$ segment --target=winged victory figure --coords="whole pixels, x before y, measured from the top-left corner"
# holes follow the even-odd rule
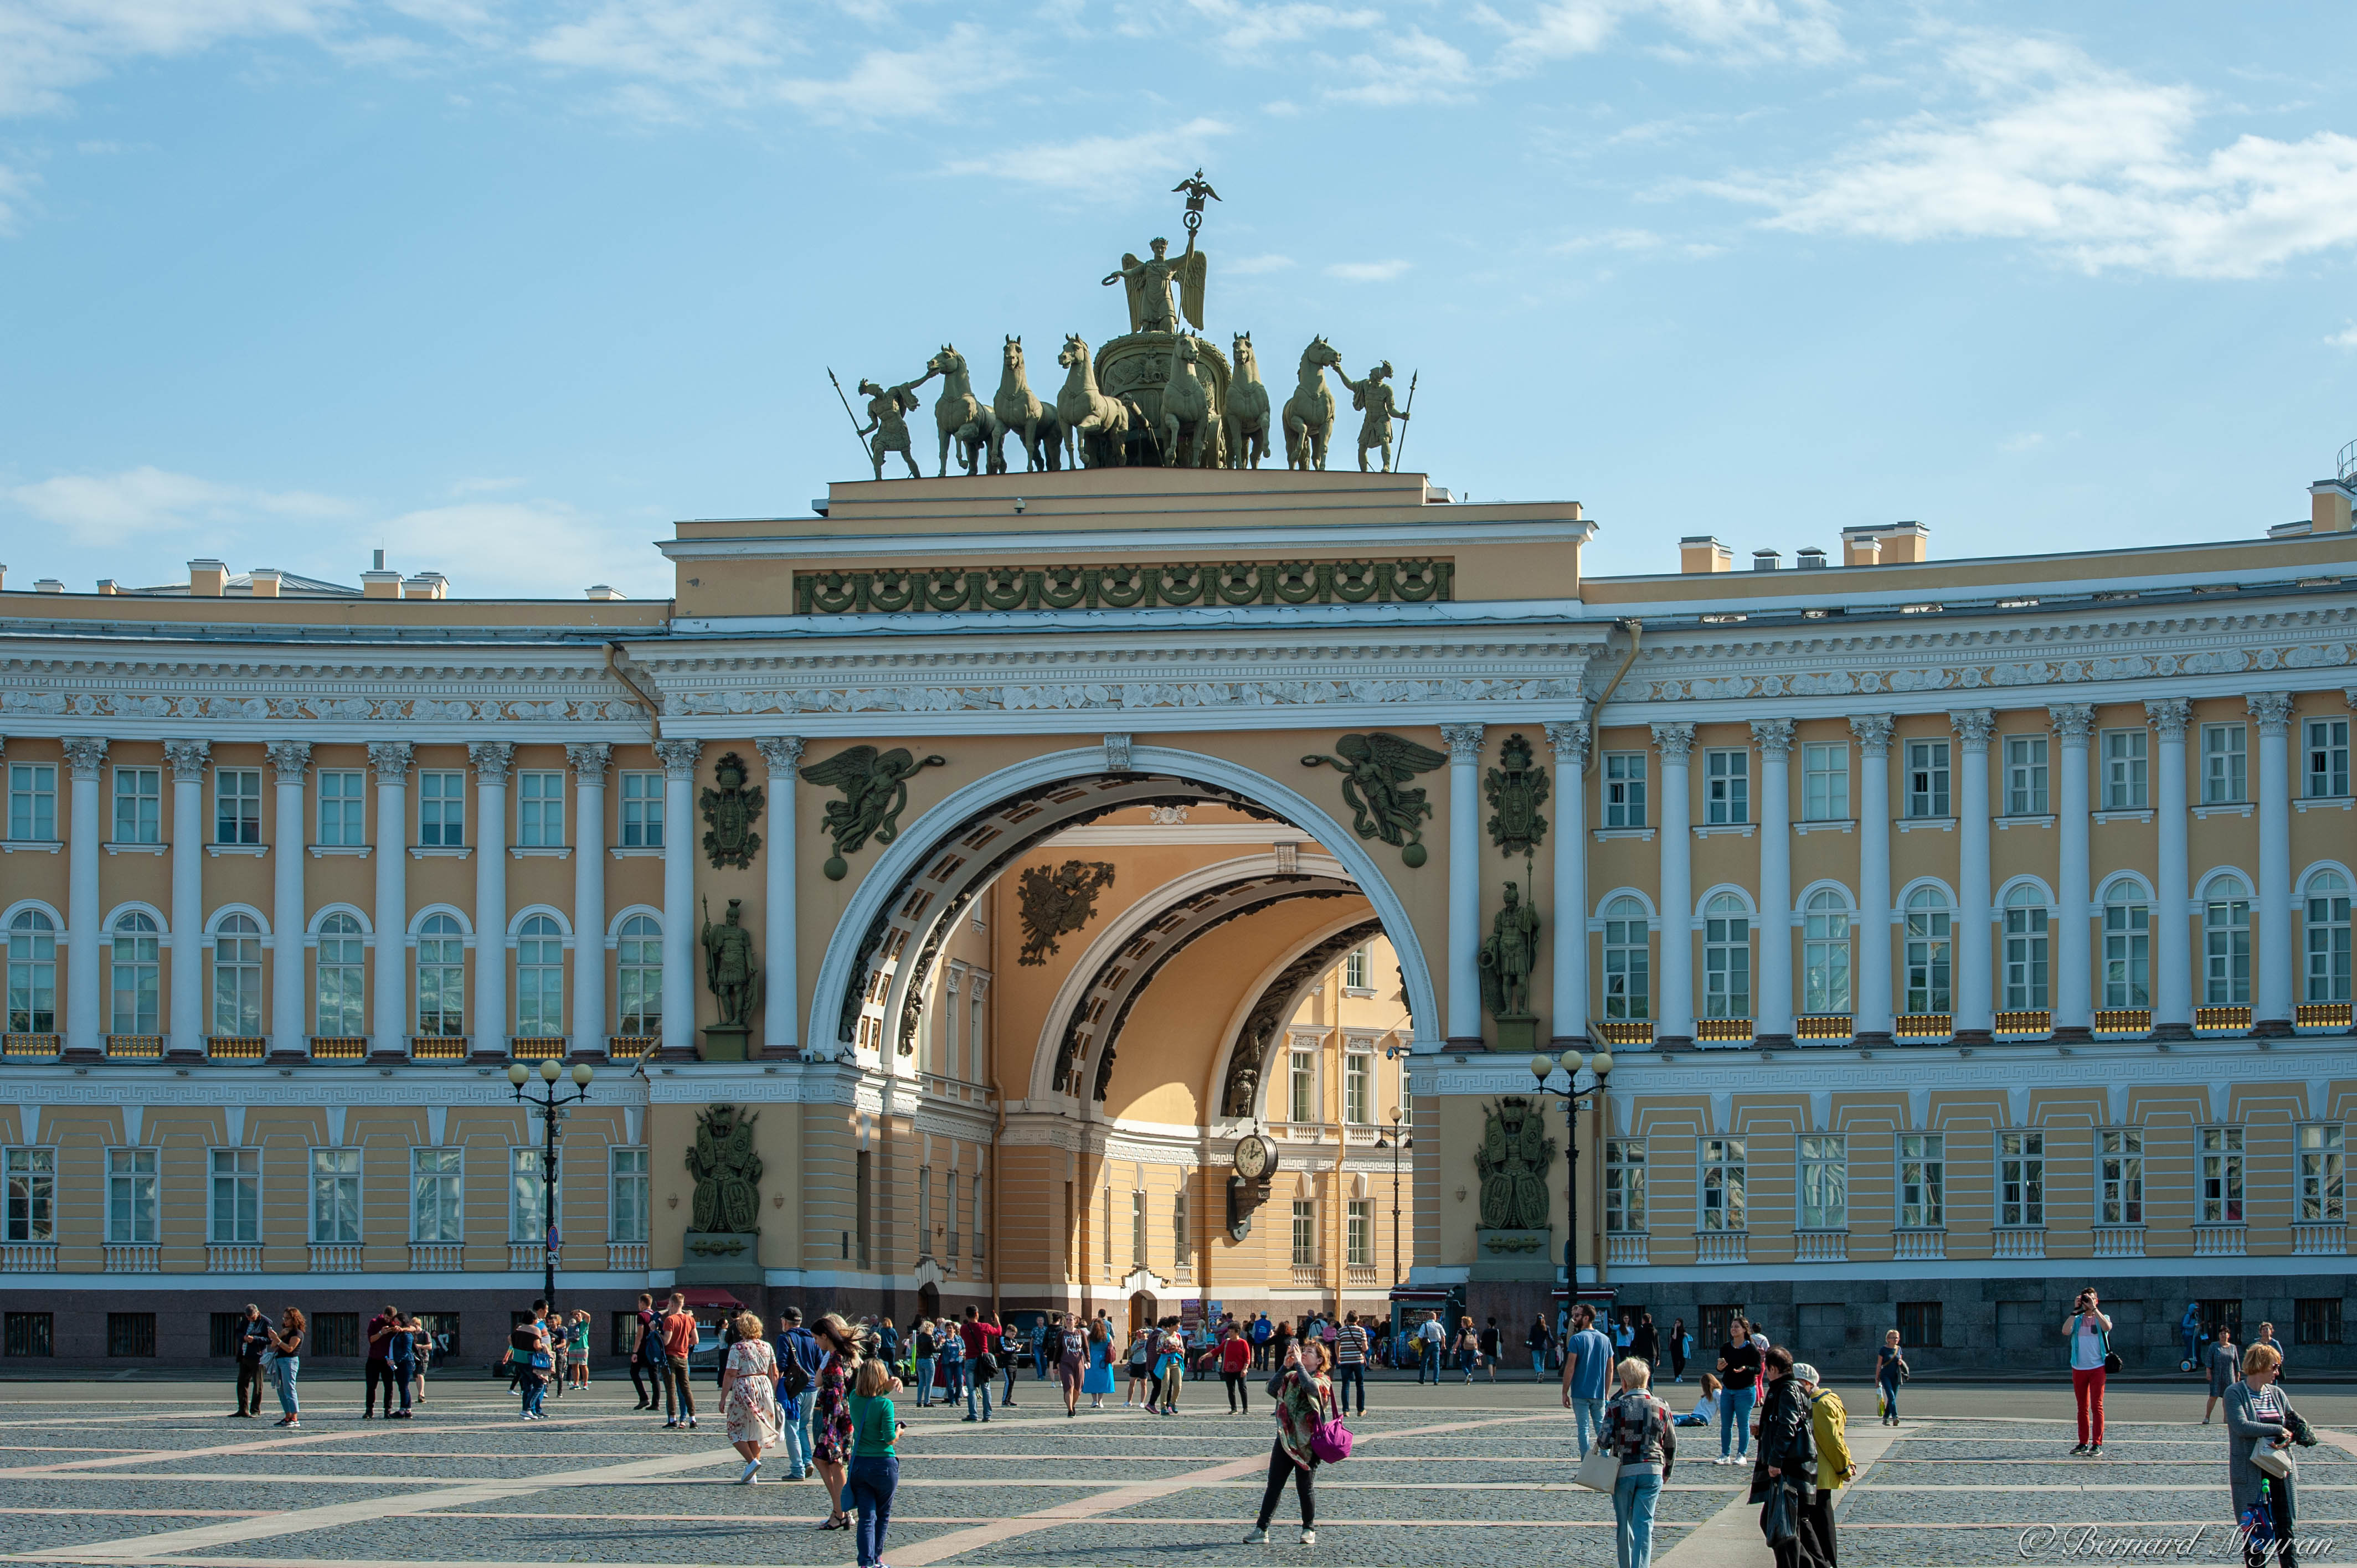
[[[908,801],[907,780],[926,768],[946,765],[946,757],[934,754],[919,759],[906,747],[880,753],[875,746],[863,745],[850,747],[800,771],[805,782],[839,789],[844,798],[826,803],[824,822],[834,842],[834,854],[823,869],[831,880],[845,875],[845,857],[861,849],[872,835],[879,843],[890,843],[898,836],[898,819]]]
[[[1343,774],[1341,794],[1355,812],[1354,829],[1362,839],[1377,839],[1402,849],[1409,865],[1421,865],[1426,855],[1420,842],[1422,822],[1434,814],[1425,790],[1408,783],[1416,775],[1440,767],[1448,760],[1447,754],[1389,733],[1346,734],[1336,742],[1338,755],[1311,755],[1301,757],[1304,766],[1331,765]]]

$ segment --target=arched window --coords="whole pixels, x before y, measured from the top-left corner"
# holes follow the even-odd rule
[[[2251,954],[2248,887],[2238,876],[2220,875],[2208,886],[2203,910],[2204,972],[2204,1001],[2210,1005],[2247,1004],[2251,999]]]
[[[1851,953],[1848,908],[1842,895],[1831,888],[1822,888],[1809,897],[1805,904],[1803,928],[1803,1013],[1816,1015],[1846,1015],[1851,1009]]]
[[[2104,1006],[2108,1008],[2145,1008],[2150,1006],[2150,909],[2136,884],[2123,880],[2108,889],[2104,908]]]
[[[1905,1012],[1910,1015],[1943,1014],[1953,1012],[1953,914],[1944,892],[1928,885],[1916,889],[1907,897],[1905,913]]]
[[[2352,1000],[2351,894],[2348,880],[2335,871],[2319,871],[2309,881],[2306,901],[2306,1000],[2312,1003],[2346,1002]]]
[[[145,1035],[157,1032],[159,1016],[158,993],[159,938],[157,923],[144,912],[133,911],[120,916],[114,923],[111,941],[111,1033],[120,1035]]]
[[[1613,900],[1605,910],[1603,939],[1605,1015],[1608,1020],[1650,1019],[1650,963],[1648,921],[1643,907],[1636,898],[1625,896]]]
[[[337,913],[320,922],[317,951],[317,1033],[322,1036],[354,1036],[367,1033],[364,1007],[364,953],[361,923],[350,914]]]
[[[464,936],[458,922],[448,915],[435,914],[420,922],[415,948],[416,1033],[423,1036],[463,1036],[467,1032],[465,1001]]]
[[[2040,888],[2024,883],[2010,889],[2004,901],[2004,1007],[2009,1010],[2042,1010],[2050,1007],[2050,948],[2049,915]]]
[[[527,918],[520,927],[515,970],[515,1033],[523,1036],[547,1036],[562,1034],[564,982],[562,933],[556,922],[548,916],[537,915]]]
[[[1705,1016],[1715,1018],[1742,1018],[1750,1016],[1750,952],[1748,912],[1740,899],[1729,892],[1712,896],[1705,909]]]
[[[624,920],[619,932],[617,972],[618,993],[617,1031],[625,1035],[653,1036],[661,1032],[662,1003],[662,934],[659,921],[650,915],[634,915]]]
[[[56,1032],[56,929],[50,917],[38,909],[25,909],[13,916],[8,928],[7,990],[8,1032],[47,1034]]]
[[[217,925],[212,941],[214,966],[212,1035],[224,1036],[255,1036],[263,1034],[262,989],[262,941],[259,925],[252,916],[235,912],[222,918]]]

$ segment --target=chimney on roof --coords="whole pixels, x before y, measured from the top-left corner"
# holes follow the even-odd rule
[[[369,598],[395,599],[401,596],[402,574],[395,570],[373,569],[361,573],[363,596]]]
[[[1796,551],[1796,567],[1804,570],[1824,568],[1826,564],[1825,553],[1820,548],[1808,547]]]
[[[413,600],[425,599],[439,600],[447,596],[447,580],[438,572],[425,572],[407,579],[403,585],[403,597]]]
[[[251,593],[255,597],[276,597],[282,595],[283,572],[278,568],[255,567],[250,571]]]
[[[0,588],[5,588],[5,576],[6,569],[5,564],[0,564]]]
[[[1686,536],[1680,540],[1681,573],[1688,575],[1732,571],[1733,550],[1711,536]]]
[[[120,590],[114,578],[97,579],[96,593],[110,596],[119,594]]]
[[[1875,532],[1881,546],[1881,560],[1886,564],[1920,564],[1928,560],[1929,528],[1918,521],[1900,521],[1878,529]]]
[[[1752,552],[1752,570],[1772,572],[1780,569],[1781,564],[1781,553],[1772,549],[1760,549]]]
[[[616,601],[624,599],[626,596],[609,585],[601,584],[588,587],[586,591],[587,599],[596,601]]]
[[[1880,564],[1881,545],[1876,526],[1869,525],[1843,529],[1844,566],[1869,566]]]
[[[223,596],[229,574],[225,564],[217,560],[199,558],[188,562],[190,594],[196,596]]]
[[[2314,533],[2350,532],[2352,527],[2352,492],[2341,480],[2316,482],[2310,486],[2312,518],[2310,532]]]
[[[62,594],[65,590],[61,581],[54,578],[44,578],[37,581],[35,585],[35,591],[38,593],[54,594]]]

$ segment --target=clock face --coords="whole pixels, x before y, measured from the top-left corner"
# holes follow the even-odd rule
[[[1234,1165],[1238,1172],[1248,1179],[1257,1180],[1266,1175],[1275,1164],[1275,1150],[1269,1141],[1258,1134],[1251,1134],[1239,1141],[1233,1152]]]

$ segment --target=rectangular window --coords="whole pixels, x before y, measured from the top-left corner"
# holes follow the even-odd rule
[[[1836,893],[1822,892],[1812,896],[1803,916],[1803,1011],[1807,1014],[1840,1015],[1850,1012],[1850,917]]]
[[[2304,1298],[2295,1301],[2295,1343],[2308,1345],[2339,1345],[2342,1339],[2343,1299],[2338,1295],[2321,1298]]]
[[[1799,1139],[1800,1225],[1803,1230],[1843,1230],[1847,1228],[1847,1154],[1846,1135],[1803,1135]]]
[[[2305,1000],[2313,1003],[2349,1002],[2352,995],[2352,899],[2345,881],[2336,874],[2327,873],[2312,877],[2305,902]]]
[[[1953,943],[1953,913],[1944,908],[1909,908],[1904,919],[1905,1011],[1910,1015],[1940,1015],[1951,1012]]]
[[[328,1358],[359,1358],[361,1349],[360,1316],[356,1313],[322,1312],[316,1315],[308,1321],[309,1342],[304,1348],[307,1356]]]
[[[662,846],[663,775],[651,772],[625,772],[620,775],[620,846],[627,848],[659,848]]]
[[[210,1314],[208,1357],[217,1359],[232,1359],[236,1358],[243,1329],[244,1314],[237,1312],[217,1312]]]
[[[614,1243],[644,1244],[649,1239],[649,1149],[619,1147],[609,1151],[609,1238]]]
[[[930,1167],[920,1166],[916,1178],[916,1254],[922,1258],[931,1258],[933,1254],[931,1220],[931,1217],[932,1176]]]
[[[1909,1349],[1943,1348],[1943,1303],[1935,1302],[1898,1303],[1897,1317],[1902,1348]]]
[[[2107,904],[2104,911],[2104,1006],[2110,1008],[2142,1008],[2149,1005],[2150,937],[2150,907],[2144,903],[2115,902]]]
[[[452,847],[463,845],[466,813],[464,773],[459,771],[421,771],[418,775],[418,843],[421,847]]]
[[[1638,900],[1626,896],[1612,900],[1602,923],[1605,1012],[1607,1020],[1642,1019],[1650,1017],[1650,970],[1649,923]]]
[[[153,1358],[156,1354],[156,1315],[152,1313],[108,1313],[107,1317],[107,1353],[110,1358]]]
[[[1349,1122],[1364,1126],[1372,1121],[1371,1089],[1372,1064],[1372,1054],[1362,1051],[1346,1052],[1344,1062],[1344,1120]]]
[[[944,1206],[946,1227],[946,1255],[953,1263],[960,1256],[959,1197],[962,1177],[953,1170],[946,1176],[946,1201]]]
[[[872,1158],[871,1152],[863,1150],[856,1154],[855,1170],[855,1222],[856,1229],[856,1264],[864,1272],[870,1266],[873,1210]]]
[[[1291,1207],[1291,1266],[1297,1270],[1310,1270],[1318,1267],[1318,1244],[1315,1204],[1313,1200],[1295,1199]]]
[[[1607,753],[1604,758],[1604,827],[1609,828],[1640,828],[1646,825],[1646,799],[1647,755],[1641,752]]]
[[[2005,1227],[2039,1229],[2044,1226],[2043,1136],[2041,1131],[2001,1132],[1997,1137],[1998,1181],[1998,1225]]]
[[[2043,735],[2006,736],[2003,742],[2006,775],[2006,814],[2018,816],[2048,814],[2050,808],[2049,779],[2049,737]]]
[[[1707,1231],[1742,1231],[1748,1230],[1746,1194],[1746,1144],[1740,1139],[1705,1138],[1698,1141],[1702,1184],[1699,1229]]]
[[[0,1325],[0,1353],[9,1357],[29,1357],[47,1358],[54,1355],[53,1314],[47,1312],[7,1312]]]
[[[113,770],[114,798],[113,841],[119,843],[154,844],[160,842],[160,769],[118,767]]]
[[[1751,1015],[1749,983],[1750,959],[1749,918],[1730,895],[1714,896],[1705,919],[1705,1016],[1715,1018],[1746,1018]]]
[[[2339,1224],[2344,1221],[2344,1170],[2343,1160],[2344,1125],[2340,1123],[2309,1123],[2298,1128],[2298,1218],[2301,1222]]]
[[[362,1153],[360,1149],[316,1148],[310,1151],[311,1211],[310,1240],[315,1244],[357,1244],[361,1240],[361,1214]]]
[[[2304,727],[2306,745],[2305,795],[2310,799],[2346,797],[2351,793],[2350,761],[2350,720],[2338,718],[2306,721]]]
[[[1346,1263],[1351,1268],[1369,1268],[1373,1266],[1372,1202],[1364,1199],[1349,1200],[1346,1212]]]
[[[1315,1090],[1315,1053],[1309,1050],[1295,1049],[1289,1052],[1288,1095],[1288,1120],[1295,1122],[1313,1122],[1318,1120]]]
[[[1841,821],[1849,819],[1850,777],[1848,746],[1839,743],[1806,743],[1803,747],[1803,817],[1808,821]]]
[[[464,1240],[463,1191],[463,1149],[430,1147],[411,1150],[411,1240],[423,1244],[454,1244]]]
[[[364,772],[358,770],[322,770],[317,776],[317,843],[324,846],[357,847],[364,844]]]
[[[564,773],[537,771],[518,773],[518,844],[522,847],[554,847],[565,843],[564,826]]]
[[[259,1242],[259,1150],[248,1148],[215,1148],[209,1151],[210,1176],[208,1239],[213,1244],[252,1244]]]
[[[985,1219],[988,1211],[985,1188],[986,1177],[978,1174],[972,1180],[969,1190],[970,1212],[970,1230],[974,1261],[979,1264],[986,1258]]]
[[[2100,1224],[2110,1226],[2143,1226],[2144,1168],[2141,1129],[2131,1128],[2105,1129],[2100,1133],[2099,1196]]]
[[[117,1244],[142,1245],[156,1243],[158,1197],[157,1151],[152,1148],[114,1148],[107,1150],[107,1242]]]
[[[1147,1226],[1147,1195],[1142,1191],[1133,1191],[1131,1206],[1133,1260],[1140,1268],[1146,1264],[1148,1254]]]
[[[260,844],[260,822],[263,776],[260,769],[225,768],[216,769],[216,832],[214,843],[226,845]]]
[[[1906,815],[1911,819],[1939,819],[1950,816],[1950,745],[1943,740],[1913,740],[1906,743]]]
[[[535,1147],[511,1147],[510,1164],[510,1217],[509,1238],[511,1244],[528,1244],[544,1242],[549,1226],[549,1208],[544,1177],[543,1150]]]
[[[1903,1133],[1899,1138],[1899,1181],[1898,1226],[1903,1229],[1939,1229],[1944,1226],[1944,1136],[1937,1133]]]
[[[1642,1233],[1648,1230],[1646,1144],[1642,1139],[1607,1139],[1604,1153],[1604,1200],[1605,1228],[1608,1233]]]
[[[2148,807],[2148,731],[2140,728],[2105,731],[2101,736],[2103,769],[2102,794],[2105,810],[2137,810]]]
[[[5,1241],[16,1243],[49,1243],[54,1241],[55,1192],[55,1150],[48,1147],[12,1147],[5,1151]]]
[[[2199,1177],[2200,1218],[2203,1223],[2244,1224],[2244,1130],[2239,1127],[2212,1127],[2201,1131]]]
[[[13,841],[55,841],[57,837],[56,818],[56,767],[45,764],[10,764],[9,768],[9,838]]]
[[[1413,1127],[1413,1087],[1409,1062],[1403,1060],[1400,1065],[1398,1089],[1400,1122]]]
[[[1175,1266],[1182,1271],[1189,1268],[1191,1263],[1191,1237],[1189,1194],[1183,1187],[1174,1197],[1172,1212],[1173,1254]]]
[[[1749,822],[1749,751],[1738,749],[1711,749],[1705,753],[1706,823],[1711,826]]]
[[[2203,906],[2204,1002],[2212,1004],[2248,1004],[2251,1001],[2251,937],[2248,898],[2231,896],[2243,891],[2243,886],[2231,877],[2219,877],[2212,892],[2230,896],[2210,897]]]
[[[2201,731],[2202,776],[2202,800],[2204,804],[2238,803],[2248,800],[2246,726],[2239,724],[2205,725]]]
[[[1367,990],[1372,988],[1370,950],[1365,945],[1352,950],[1346,955],[1344,963],[1343,986],[1350,990]]]

